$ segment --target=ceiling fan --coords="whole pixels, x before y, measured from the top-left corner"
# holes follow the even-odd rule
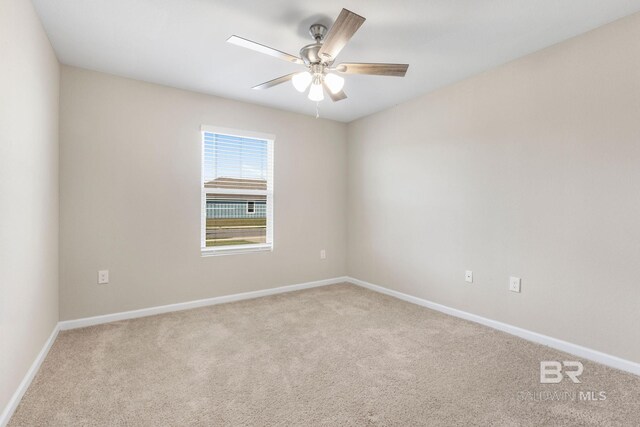
[[[365,18],[343,8],[330,30],[322,24],[312,24],[309,31],[316,42],[305,46],[301,49],[298,57],[234,35],[228,38],[227,42],[263,53],[290,62],[306,66],[306,71],[288,74],[274,79],[253,87],[253,89],[267,89],[291,80],[295,88],[300,92],[305,92],[310,85],[308,98],[318,102],[324,100],[324,90],[334,102],[347,98],[343,90],[344,78],[337,74],[361,74],[404,77],[408,68],[409,64],[365,63],[341,63],[335,66],[334,61],[340,52],[364,22]]]

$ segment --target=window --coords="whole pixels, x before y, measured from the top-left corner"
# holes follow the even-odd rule
[[[203,154],[202,159],[202,179],[201,188],[202,198],[201,250],[203,255],[213,255],[266,250],[271,250],[273,246],[273,149],[274,137],[270,135],[203,126],[202,131]]]

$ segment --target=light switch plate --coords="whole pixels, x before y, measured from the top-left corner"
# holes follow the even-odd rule
[[[326,250],[324,249],[323,248],[320,252],[320,258],[324,260],[325,258],[326,260]]]
[[[473,275],[472,271],[466,271],[465,276],[465,281],[469,283],[473,283]]]
[[[521,291],[521,279],[516,277],[510,277],[509,282],[509,290],[513,292],[520,293]]]

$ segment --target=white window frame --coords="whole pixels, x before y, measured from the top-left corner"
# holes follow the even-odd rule
[[[246,212],[248,214],[254,214],[255,212],[255,201],[247,201]],[[249,207],[251,203],[252,209],[251,211]]]
[[[201,202],[200,206],[201,214],[201,257],[272,251],[274,246],[274,193],[273,189],[274,149],[275,135],[252,131],[247,131],[207,125],[202,125],[200,134],[201,154]],[[259,139],[267,141],[268,163],[272,166],[268,169],[267,190],[253,190],[214,188],[204,188],[205,177],[204,162],[204,132],[240,137]],[[237,245],[210,247],[206,247],[206,195],[215,194],[266,195],[266,229],[266,243],[245,245]]]

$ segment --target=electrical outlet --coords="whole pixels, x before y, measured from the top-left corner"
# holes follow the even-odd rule
[[[465,276],[465,281],[469,283],[473,283],[473,275],[472,271],[466,271]]]
[[[98,284],[108,284],[109,282],[109,271],[107,270],[101,270],[99,271],[98,272]]]
[[[320,259],[326,259],[326,250],[324,249],[323,248],[320,252]]]
[[[521,291],[521,279],[516,277],[510,277],[509,282],[509,290],[513,292],[520,293]]]

